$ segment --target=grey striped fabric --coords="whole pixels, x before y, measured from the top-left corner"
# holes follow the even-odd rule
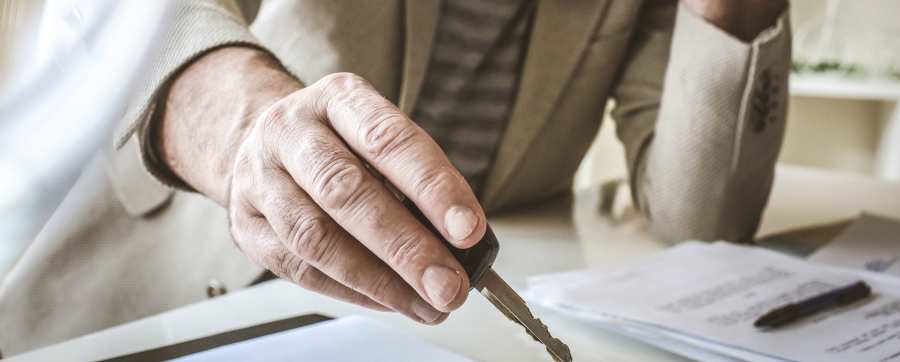
[[[492,164],[515,99],[518,78],[527,43],[529,23],[533,13],[532,1],[527,0],[445,0],[442,5],[441,14],[428,70],[419,99],[411,117],[432,136],[478,194]]]

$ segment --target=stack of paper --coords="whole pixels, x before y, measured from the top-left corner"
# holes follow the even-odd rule
[[[587,270],[537,277],[530,280],[527,296],[532,302],[598,325],[616,330],[678,353],[701,360],[796,361],[836,362],[855,361],[900,361],[900,280],[818,264],[765,250],[722,243],[688,242],[617,270]],[[773,308],[860,280],[866,280],[873,288],[872,297],[846,307],[825,312],[779,329],[761,331],[752,326],[755,319]]]
[[[809,261],[886,274],[900,277],[900,221],[869,214],[863,214],[849,225],[828,244],[809,257]]]

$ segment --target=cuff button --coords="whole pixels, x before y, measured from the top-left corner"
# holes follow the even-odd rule
[[[227,289],[224,283],[216,279],[209,279],[206,289],[206,294],[208,298],[214,298],[228,293]]]

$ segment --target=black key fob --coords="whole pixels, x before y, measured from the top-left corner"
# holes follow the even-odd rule
[[[411,200],[407,199],[403,201],[405,207],[411,211],[415,217],[433,233],[451,252],[463,267],[469,277],[470,288],[474,288],[478,283],[485,272],[490,269],[496,257],[499,250],[499,243],[489,225],[487,225],[484,237],[477,244],[470,248],[466,249],[459,249],[450,244],[422,213]]]

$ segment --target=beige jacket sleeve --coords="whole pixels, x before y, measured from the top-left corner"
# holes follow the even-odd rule
[[[154,148],[145,145],[149,138],[145,136],[147,132],[147,127],[151,122],[158,97],[165,88],[166,82],[184,66],[209,50],[228,45],[242,45],[262,48],[249,30],[243,12],[256,8],[249,2],[237,2],[233,0],[181,0],[171,2],[171,23],[167,25],[159,40],[162,47],[157,53],[157,59],[153,61],[144,81],[138,89],[127,109],[116,135],[115,147],[120,148],[132,137],[136,135],[141,144],[142,160],[147,169],[159,180],[169,185],[184,188],[178,179],[161,172],[166,169],[158,165],[153,154],[146,152]]]
[[[611,113],[617,124],[618,136],[625,147],[634,199],[657,233],[669,240],[713,240],[750,241],[755,234],[772,185],[775,165],[784,133],[791,48],[790,30],[786,10],[773,27],[764,31],[750,43],[740,41],[673,2],[661,5],[657,1],[644,10],[624,71],[614,90],[615,107]]]

